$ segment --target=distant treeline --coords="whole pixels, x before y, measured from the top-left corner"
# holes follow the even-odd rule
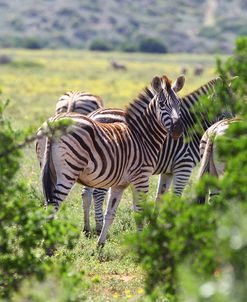
[[[112,50],[150,52],[188,52],[201,53],[230,52],[233,47],[235,38],[239,35],[247,35],[246,17],[247,13],[247,2],[243,0],[234,0],[230,1],[220,0],[178,0],[174,1],[150,0],[130,1],[111,0],[103,1],[97,0],[71,1],[67,2],[59,0],[50,1],[46,0],[33,4],[32,0],[16,1],[0,0],[0,47],[18,47],[35,49],[46,48],[73,48],[99,50],[105,51]]]

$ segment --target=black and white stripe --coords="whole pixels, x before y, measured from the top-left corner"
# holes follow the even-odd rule
[[[221,112],[211,120],[208,117],[206,112],[196,112],[195,105],[199,103],[201,96],[209,94],[212,90],[218,78],[217,78],[210,81],[196,90],[181,99],[181,116],[185,129],[184,135],[177,139],[176,140],[169,135],[165,141],[157,158],[153,174],[160,174],[156,199],[159,200],[162,194],[164,194],[169,188],[172,182],[175,195],[181,195],[191,175],[193,169],[200,159],[200,152],[199,147],[201,138],[205,130],[216,121],[225,117],[229,117],[229,113],[225,112],[225,108],[222,108],[222,112]],[[107,109],[103,109],[93,113],[89,116],[97,121],[110,122],[124,119],[124,111]],[[103,204],[105,191],[100,192],[100,189],[94,189],[94,196],[98,196],[98,199],[94,199],[95,207],[98,211],[95,213],[96,219],[96,230],[99,232],[103,222],[103,211],[102,206]],[[85,224],[84,229],[86,232],[90,229],[89,220],[89,209],[84,214],[84,220]],[[152,94],[149,95],[149,100],[152,100]],[[83,204],[86,204],[87,200],[83,200]],[[135,123],[139,123],[137,119]]]
[[[101,98],[100,97],[87,92],[77,91],[71,91],[66,93],[60,97],[56,105],[56,114],[58,114],[64,112],[76,112],[85,115],[87,115],[92,112],[100,108],[103,108],[103,102]]]
[[[217,178],[221,178],[224,173],[226,164],[223,160],[218,157],[217,146],[217,139],[220,137],[225,135],[228,128],[229,128],[230,124],[235,123],[241,120],[236,118],[234,119],[226,119],[219,121],[211,126],[204,134],[200,142],[200,151],[201,159],[198,174],[198,180],[200,180],[206,173]],[[219,190],[215,188],[209,190],[209,197],[219,194]],[[204,204],[206,200],[206,195],[198,197],[197,202],[200,204]]]
[[[87,115],[94,111],[98,109],[102,109],[103,107],[103,101],[99,96],[91,94],[91,93],[80,91],[69,91],[71,92],[67,92],[60,97],[56,105],[56,109],[55,114],[58,114],[64,112],[74,112],[79,113],[83,115]],[[45,147],[45,138],[41,138],[36,141],[36,154],[41,167],[42,164],[42,160],[44,155]]]
[[[73,113],[63,113],[57,115],[49,121],[56,121],[69,118],[74,122],[70,127],[70,132],[63,134],[57,141],[46,137],[46,144],[45,157],[42,169],[42,180],[44,193],[47,204],[53,204],[57,209],[68,193],[76,181],[89,187],[104,188],[111,188],[103,227],[97,244],[104,244],[106,237],[107,231],[113,220],[124,189],[131,183],[135,192],[133,202],[135,211],[139,210],[139,192],[148,193],[149,177],[153,173],[158,154],[168,133],[174,137],[179,137],[183,130],[180,119],[180,100],[175,93],[184,86],[184,77],[180,76],[175,83],[171,86],[170,82],[165,76],[162,78],[155,77],[152,81],[152,88],[146,90],[131,104],[127,108],[125,112],[126,123],[118,122],[107,124],[97,122],[92,119]],[[150,102],[150,94],[154,96]]]

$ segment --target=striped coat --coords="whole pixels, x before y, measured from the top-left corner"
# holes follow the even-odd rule
[[[100,97],[87,92],[77,91],[71,91],[66,93],[60,97],[56,105],[56,109],[55,114],[58,114],[64,112],[75,112],[79,113],[83,115],[87,115],[92,112],[98,109],[103,108],[103,101]],[[41,167],[42,164],[42,160],[44,155],[45,147],[45,138],[41,138],[36,141],[36,154]]]
[[[99,245],[104,244],[108,229],[114,219],[115,213],[125,187],[131,183],[135,191],[134,206],[135,211],[139,209],[138,202],[140,192],[147,193],[149,184],[149,177],[153,173],[158,153],[168,133],[175,138],[181,136],[183,129],[180,119],[180,100],[175,93],[184,86],[184,76],[179,77],[172,86],[166,76],[162,78],[155,77],[152,82],[152,93],[154,97],[150,102],[148,98],[151,90],[147,89],[127,108],[125,113],[126,123],[103,124],[74,113],[59,114],[50,120],[55,121],[70,118],[75,123],[70,126],[70,131],[62,135],[60,139],[54,140],[47,138],[45,154],[42,170],[42,183],[47,204],[53,204],[56,210],[68,194],[73,185],[77,182],[87,186],[99,188],[111,188],[104,223],[98,243]]]
[[[195,91],[186,96],[181,99],[181,116],[185,129],[184,135],[175,141],[171,136],[167,137],[158,155],[153,173],[154,174],[160,174],[156,199],[159,200],[161,195],[167,192],[172,182],[175,194],[181,195],[189,179],[193,169],[200,159],[200,151],[199,149],[200,141],[204,131],[217,120],[229,116],[228,112],[221,111],[213,120],[208,117],[206,112],[197,113],[194,108],[200,101],[200,97],[209,93],[216,83],[217,79],[213,79]],[[107,190],[102,190],[86,188],[83,194],[84,222],[84,232],[90,232],[89,213],[90,205],[93,193],[95,202],[96,228],[98,233],[102,227],[103,219],[103,213],[102,206]],[[112,122],[116,120],[124,122],[124,111],[111,109],[100,109],[90,114],[90,118],[104,122]],[[201,130],[202,131],[198,131],[198,125]],[[150,94],[149,100],[153,97]]]
[[[76,112],[85,115],[87,115],[92,112],[100,108],[103,108],[103,101],[99,96],[93,95],[91,93],[79,91],[70,91],[61,96],[58,101],[56,105],[56,114],[64,112]]]
[[[206,131],[202,137],[200,144],[200,150],[201,158],[199,170],[198,175],[198,180],[200,180],[206,173],[217,178],[221,178],[224,173],[226,163],[219,158],[217,152],[217,139],[220,137],[225,135],[231,123],[235,123],[241,120],[236,118],[234,119],[225,119],[218,122],[214,124]],[[197,203],[204,204],[206,199],[206,195],[198,197]],[[213,190],[209,190],[209,197],[215,195],[219,194],[219,190],[215,189]]]

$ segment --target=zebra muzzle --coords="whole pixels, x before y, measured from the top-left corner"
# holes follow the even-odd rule
[[[180,119],[178,119],[174,124],[173,122],[170,133],[172,138],[175,139],[176,139],[180,138],[184,131],[183,123],[182,123]]]

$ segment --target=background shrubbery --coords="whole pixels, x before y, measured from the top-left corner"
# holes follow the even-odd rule
[[[163,43],[156,38],[146,38],[142,37],[139,41],[135,43],[131,42],[126,42],[119,45],[117,44],[112,43],[111,41],[107,40],[98,39],[91,42],[90,46],[90,50],[104,51],[108,51],[117,50],[128,52],[134,52],[155,53],[166,53],[167,49]]]
[[[22,158],[22,151],[16,149],[4,157],[0,157],[0,186],[1,200],[0,223],[0,287],[1,299],[8,301],[13,297],[14,301],[81,301],[85,299],[93,299],[97,301],[124,299],[134,296],[141,300],[150,299],[157,301],[214,301],[218,302],[244,301],[246,294],[246,214],[246,167],[246,123],[242,121],[241,126],[231,128],[228,136],[220,145],[220,152],[229,162],[225,178],[220,182],[207,177],[196,190],[200,193],[210,185],[216,185],[222,189],[222,194],[210,204],[202,207],[194,204],[195,197],[188,194],[182,200],[169,196],[164,197],[164,205],[161,205],[159,218],[149,209],[154,207],[147,205],[144,217],[150,222],[143,233],[135,234],[125,251],[121,245],[121,233],[133,231],[133,223],[129,205],[123,205],[127,200],[131,201],[131,195],[128,191],[121,209],[110,233],[110,237],[102,253],[95,252],[95,238],[77,237],[81,222],[79,188],[67,202],[68,209],[61,208],[58,220],[47,221],[48,213],[43,210],[41,194],[31,186],[28,180],[37,177],[32,175],[34,169],[33,150],[25,149],[27,155]],[[15,119],[15,125],[27,123],[42,109],[42,118],[53,110],[56,99],[48,102],[37,107],[38,101],[31,103],[32,94],[38,95],[45,90],[46,96],[61,94],[61,88],[58,84],[62,59],[58,57],[58,63],[48,64],[45,59],[38,60],[36,51],[31,54],[23,51],[18,70],[15,64],[18,60],[2,66],[5,70],[4,79],[8,85],[13,83],[13,68],[21,81],[20,92],[24,83],[24,94],[15,93],[17,100],[11,112]],[[244,118],[246,117],[246,38],[242,38],[237,41],[234,55],[218,67],[226,84],[232,75],[239,75],[231,84],[230,94],[221,89],[217,92],[219,97],[229,101],[229,105]],[[101,53],[105,61],[96,61],[94,53],[90,60],[98,67],[83,69],[90,72],[86,77],[92,79],[92,84],[87,87],[95,89],[98,78],[103,79],[99,86],[108,92],[113,87],[118,94],[129,89],[128,83],[139,88],[136,82],[128,78],[127,72],[118,74],[120,84],[115,83],[116,73],[109,69],[109,63]],[[4,105],[1,105],[0,118],[0,155],[25,139],[26,135],[21,131],[14,131],[9,122],[3,115]],[[166,57],[157,55],[155,64],[150,60],[144,63],[145,55],[135,54],[135,62],[128,61],[128,72],[137,68],[137,73],[133,76],[136,80],[153,72],[165,64]],[[77,66],[83,60],[78,54],[78,61],[70,61],[72,67],[65,64],[68,78],[61,78],[62,88],[68,83]],[[47,247],[56,244],[57,250],[54,257],[50,258],[46,255]],[[138,296],[142,289],[142,280],[145,276],[146,298]],[[94,279],[89,292],[85,281],[88,276]],[[40,75],[38,90],[32,82],[36,74]],[[133,259],[142,264],[144,273],[133,263]],[[23,121],[18,120],[18,113],[22,118],[26,113],[30,115]],[[55,80],[51,82],[51,74],[55,70]],[[111,80],[106,83],[106,71]],[[62,54],[68,60],[69,56],[67,52]],[[169,65],[169,71],[174,69],[174,65]],[[208,67],[206,77],[211,77],[212,73],[208,73]],[[121,76],[127,81],[121,84]],[[82,84],[76,81],[76,89]],[[193,80],[194,88],[199,84]],[[83,277],[84,268],[88,275]],[[26,169],[19,169],[22,163]],[[132,257],[129,250],[135,251]],[[8,86],[7,94],[12,91]],[[175,72],[180,68],[177,64]]]
[[[178,0],[174,1],[150,0],[128,1],[108,0],[103,3],[97,0],[71,1],[67,2],[54,0],[52,6],[49,1],[44,1],[33,8],[33,1],[29,0],[22,2],[1,0],[0,7],[0,47],[14,47],[35,49],[40,48],[72,48],[87,49],[94,44],[97,39],[101,40],[118,50],[135,49],[143,50],[139,47],[142,37],[153,37],[160,43],[166,46],[166,51],[172,52],[215,53],[215,52],[228,53],[232,51],[234,39],[240,34],[247,35],[246,22],[246,16],[247,6],[246,1],[234,0],[230,1],[220,0],[214,2],[203,0]],[[154,52],[158,52],[156,46]],[[134,47],[129,46],[134,43]],[[124,45],[129,44],[128,48]]]

